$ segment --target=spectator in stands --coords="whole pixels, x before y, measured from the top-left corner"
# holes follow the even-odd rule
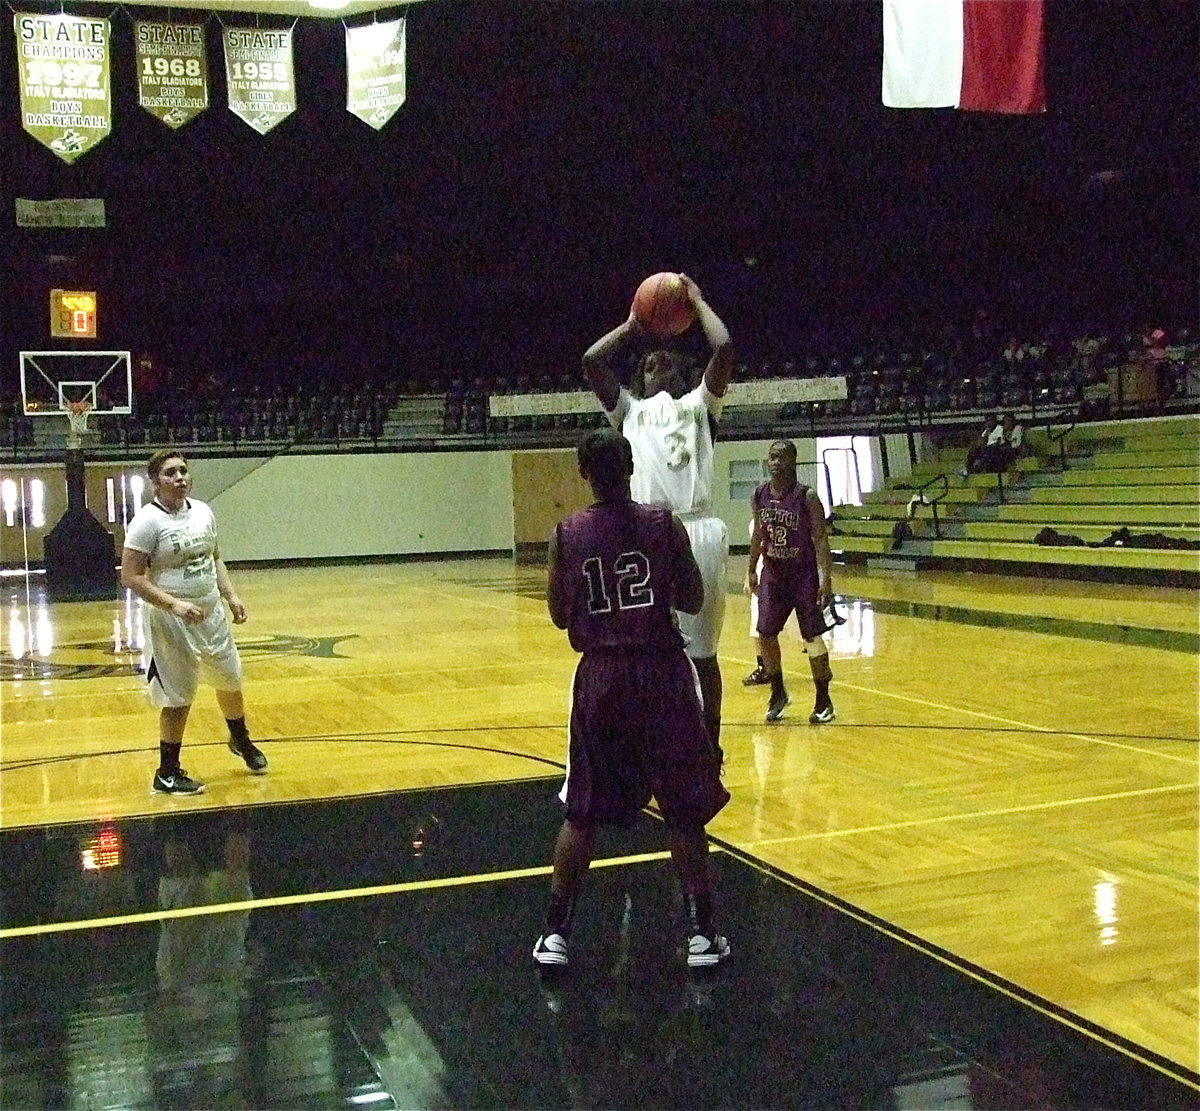
[[[1079,383],[1080,417],[1088,420],[1103,419],[1108,416],[1112,387],[1108,375],[1103,367],[1090,360],[1083,372],[1083,377]]]
[[[967,466],[958,473],[964,478],[969,473],[1001,473],[1007,471],[1024,452],[1023,427],[1009,411],[989,432],[983,445],[972,448],[968,454]]]
[[[1163,413],[1164,402],[1171,392],[1166,373],[1169,363],[1168,350],[1168,339],[1166,331],[1159,326],[1147,330],[1142,337],[1142,349],[1139,357],[1145,368],[1153,390],[1153,403],[1157,413]]]
[[[1013,413],[1009,412],[1004,414],[1001,424],[1001,439],[988,455],[989,471],[1001,472],[1006,471],[1025,453],[1023,426],[1017,421]]]
[[[983,465],[988,449],[1000,441],[1003,434],[1003,424],[998,414],[992,414],[981,427],[977,439],[969,448],[964,465],[957,473],[965,479],[970,473],[978,473],[987,469]]]

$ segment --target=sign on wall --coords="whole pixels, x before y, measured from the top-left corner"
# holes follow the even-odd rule
[[[108,19],[57,14],[45,15],[16,12],[14,16],[23,129],[69,164],[103,140],[111,129],[110,56],[110,27]]]
[[[36,200],[17,197],[15,202],[16,225],[23,228],[106,227],[105,205],[103,198],[55,198],[43,200]]]
[[[208,107],[208,74],[204,25],[134,21],[134,37],[139,105],[173,129],[179,128]]]
[[[267,132],[296,110],[296,88],[293,63],[292,30],[237,29],[226,27],[223,35],[227,90],[230,110],[261,135]]]

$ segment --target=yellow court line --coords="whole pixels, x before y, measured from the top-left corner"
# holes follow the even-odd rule
[[[1085,1036],[1195,1091],[1200,1091],[1200,1085],[1191,1077],[1177,1072],[1123,1044],[1103,1035],[1100,1029],[1092,1029],[1071,1018],[1071,1011],[1053,1009],[1038,1002],[1033,993],[1023,994],[1006,986],[997,973],[994,979],[977,970],[966,959],[938,952],[931,943],[915,935],[909,936],[875,918],[870,917],[848,904],[835,901],[819,890],[773,868],[764,867],[753,858],[738,853],[734,856],[756,870],[802,892],[809,897],[859,923],[866,926],[1024,1006]]]
[[[0,929],[0,939],[6,939],[107,927],[131,925],[189,917],[331,901],[336,901],[503,881],[551,874],[552,866],[538,866],[522,869],[412,881],[358,888],[271,897],[90,919]],[[658,851],[592,861],[591,868],[615,867],[670,859],[670,851]],[[725,851],[719,846],[712,845],[709,852]]]
[[[981,811],[967,811],[933,817],[867,826],[813,832],[778,838],[749,840],[747,844],[758,846],[765,846],[863,833],[884,832],[940,823],[960,821],[968,819],[996,817],[1020,813],[1033,812],[1097,802],[1151,795],[1184,790],[1194,794],[1197,785],[1190,783],[1184,783],[1074,798]]]

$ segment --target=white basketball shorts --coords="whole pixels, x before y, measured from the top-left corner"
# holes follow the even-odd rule
[[[148,656],[147,695],[155,707],[182,707],[193,703],[201,676],[217,690],[230,691],[240,690],[242,685],[242,667],[226,610],[217,592],[201,599],[189,599],[205,611],[205,619],[197,624],[190,624],[164,610],[146,605],[142,609]]]
[[[697,615],[678,613],[679,627],[685,638],[687,655],[693,659],[704,659],[716,656],[725,613],[727,586],[727,569],[729,550],[728,531],[725,522],[718,516],[682,518],[704,583],[704,604]]]

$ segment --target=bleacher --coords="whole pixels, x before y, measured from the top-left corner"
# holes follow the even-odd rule
[[[1200,544],[1200,418],[1192,415],[1079,425],[1070,429],[1033,430],[1027,437],[1030,452],[1005,474],[958,474],[966,454],[965,446],[948,446],[864,498],[863,506],[839,505],[833,515],[831,545],[848,560],[894,566],[964,566],[994,570],[1030,568],[1085,577],[1154,578],[1189,581],[1200,572],[1200,550],[1176,545]]]

